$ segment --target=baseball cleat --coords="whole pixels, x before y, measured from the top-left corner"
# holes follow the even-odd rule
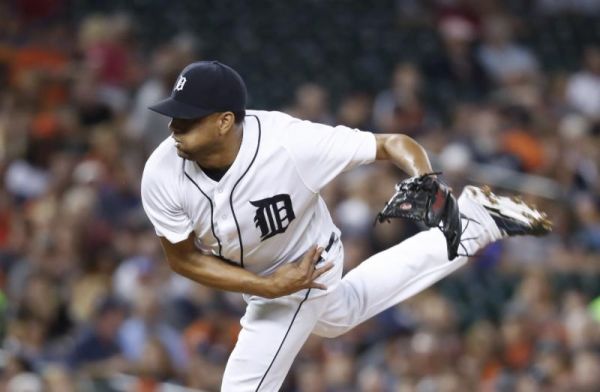
[[[530,235],[539,236],[544,235],[550,232],[552,228],[552,223],[544,212],[538,211],[535,206],[531,206],[526,203],[518,196],[511,197],[499,196],[495,195],[488,186],[479,187],[471,186],[464,187],[469,196],[485,208],[497,225],[503,236]]]

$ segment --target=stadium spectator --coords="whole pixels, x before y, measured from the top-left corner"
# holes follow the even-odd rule
[[[517,44],[512,37],[513,28],[509,19],[501,16],[493,16],[483,22],[483,41],[478,53],[481,62],[489,76],[497,83],[501,85],[506,84],[517,83],[537,77],[539,68],[538,61],[533,53],[527,48]]]
[[[67,356],[69,366],[88,377],[101,379],[113,374],[124,371],[130,368],[130,363],[124,358],[123,353],[118,343],[118,332],[125,317],[125,308],[123,303],[113,297],[104,297],[96,306],[95,313],[90,325],[84,327],[76,338],[73,346]]]
[[[592,121],[596,123],[600,122],[600,46],[590,46],[585,49],[583,60],[583,68],[569,79],[566,92],[567,96],[567,101],[573,108],[586,116]]]

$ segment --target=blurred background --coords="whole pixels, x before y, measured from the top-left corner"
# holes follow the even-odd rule
[[[343,1],[71,0],[5,0],[0,2],[0,227],[0,391],[217,391],[228,354],[234,345],[244,307],[240,295],[213,291],[171,273],[164,259],[158,241],[140,206],[139,184],[145,159],[168,134],[167,121],[145,107],[168,95],[179,69],[193,60],[217,59],[236,68],[248,83],[251,108],[284,111],[304,119],[380,132],[409,134],[424,145],[457,194],[466,183],[489,183],[500,193],[519,193],[548,212],[555,224],[554,233],[541,239],[517,238],[490,245],[461,270],[425,292],[377,316],[342,337],[330,340],[311,337],[296,360],[282,390],[300,392],[600,391],[600,0],[399,0]],[[323,193],[344,236],[347,269],[422,229],[401,220],[373,228],[372,221],[403,174],[389,164],[376,163],[339,176]]]

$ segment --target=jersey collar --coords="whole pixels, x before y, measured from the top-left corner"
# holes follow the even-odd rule
[[[258,150],[260,141],[260,136],[259,121],[257,117],[253,115],[247,115],[244,121],[242,135],[242,140],[240,148],[234,161],[227,171],[219,181],[215,181],[208,176],[206,174],[195,161],[186,161],[184,166],[187,173],[191,174],[195,180],[201,184],[203,188],[211,188],[218,185],[231,186],[248,170],[251,165]]]

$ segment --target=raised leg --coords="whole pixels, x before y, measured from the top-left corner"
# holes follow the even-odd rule
[[[431,229],[420,233],[382,252],[375,254],[348,273],[334,291],[327,296],[327,309],[315,327],[315,333],[321,336],[331,337],[338,336],[378,313],[422,291],[456,270],[467,262],[467,256],[460,256],[452,261],[448,261],[445,237],[438,229]],[[500,232],[494,221],[484,207],[464,191],[458,201],[460,210],[463,215],[463,233],[459,253],[471,255],[485,245],[502,237]]]

